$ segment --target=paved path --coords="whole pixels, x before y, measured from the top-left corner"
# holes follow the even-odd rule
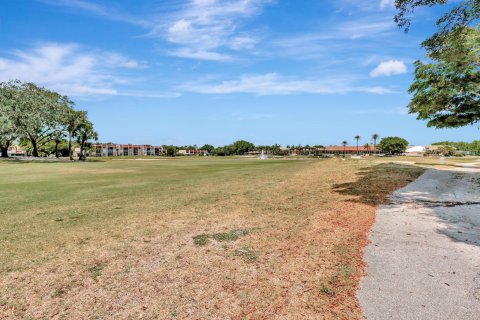
[[[464,169],[453,171],[429,169],[424,175],[392,196],[392,204],[383,206],[378,209],[376,222],[370,235],[371,244],[366,248],[367,276],[362,279],[358,296],[366,318],[370,320],[381,319],[450,319],[480,319],[480,173],[472,173]]]

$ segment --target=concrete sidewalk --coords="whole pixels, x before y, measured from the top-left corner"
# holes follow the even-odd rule
[[[370,235],[371,244],[366,248],[367,275],[361,282],[358,297],[367,319],[480,319],[480,173],[469,172],[465,170],[441,170],[429,169],[424,175],[406,187],[394,193],[392,197],[392,204],[383,206],[378,209],[376,222]]]

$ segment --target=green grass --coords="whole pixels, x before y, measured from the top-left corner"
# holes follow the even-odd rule
[[[201,219],[206,213],[201,209],[222,204],[225,200],[240,195],[255,195],[255,184],[260,179],[273,186],[278,179],[283,179],[297,168],[307,165],[308,161],[296,161],[284,160],[260,161],[256,159],[191,158],[179,158],[155,161],[109,161],[78,163],[47,163],[0,161],[0,233],[0,243],[3,248],[0,252],[0,272],[29,268],[53,259],[61,252],[74,252],[85,246],[97,246],[114,238],[123,239],[128,225],[141,225],[143,233],[149,234],[148,224],[142,226],[142,220],[153,219],[157,216],[173,219],[195,216]],[[218,234],[213,237],[219,240],[240,236],[233,234]],[[224,210],[234,210],[234,204],[227,204]]]

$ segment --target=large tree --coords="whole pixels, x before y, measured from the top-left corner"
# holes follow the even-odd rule
[[[18,131],[15,125],[14,118],[14,102],[17,98],[18,92],[12,82],[6,83],[0,83],[0,157],[8,157],[8,149],[17,137],[18,135]]]
[[[480,10],[480,0],[465,0],[460,2],[449,1],[457,5],[441,17],[437,22],[438,29],[436,33],[421,44],[426,50],[429,61],[424,62],[420,61],[415,61],[415,79],[409,91],[413,96],[409,106],[410,113],[416,113],[419,119],[428,121],[428,126],[441,127],[458,127],[476,123],[480,120],[480,32],[479,28]],[[447,4],[448,0],[396,0],[396,5],[398,12],[395,19],[399,26],[408,31],[411,21],[410,15],[417,7],[426,6],[433,6],[437,4]]]
[[[56,132],[62,129],[58,127],[63,124],[63,118],[65,105],[62,101],[62,97],[57,93],[40,87],[32,83],[26,83],[16,82],[16,86],[20,93],[14,102],[14,123],[20,135],[31,143],[33,156],[38,157],[40,148],[44,146],[53,139]]]
[[[400,154],[405,152],[408,146],[408,141],[402,138],[398,137],[384,137],[386,138],[382,138],[378,146],[381,151],[387,154],[395,155],[396,154]]]
[[[253,143],[243,140],[237,140],[239,141],[235,141],[231,146],[232,152],[238,155],[242,155],[246,153],[255,149],[255,145]]]

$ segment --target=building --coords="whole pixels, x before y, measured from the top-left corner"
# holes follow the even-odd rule
[[[357,146],[329,146],[322,149],[317,149],[316,152],[317,154],[324,155],[322,154],[328,155],[359,154],[378,154],[381,152],[380,151],[372,146]]]
[[[93,144],[92,147],[92,155],[99,157],[132,156],[160,156],[164,154],[164,148],[161,146],[143,145],[121,144]]]
[[[11,146],[10,146],[7,151],[8,156],[25,156],[27,155],[25,150],[22,147],[15,145]]]
[[[406,149],[405,153],[406,155],[413,156],[423,156],[424,154],[427,150],[427,148],[423,146],[410,146]]]
[[[208,150],[204,150],[188,149],[180,149],[182,150],[178,150],[177,154],[181,155],[190,156],[208,156],[209,154]]]

